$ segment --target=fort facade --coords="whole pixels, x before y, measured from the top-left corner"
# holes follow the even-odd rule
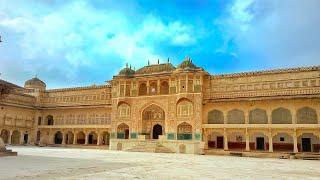
[[[46,84],[38,78],[33,78],[25,82],[25,86],[21,87],[2,80],[2,84],[13,89],[0,100],[0,129],[1,137],[6,144],[58,145],[63,146],[108,146],[110,150],[155,151],[198,154],[210,150],[225,150],[276,152],[320,152],[320,66],[315,66],[218,75],[211,75],[204,69],[195,65],[189,57],[177,66],[173,66],[170,62],[148,65],[137,70],[127,66],[104,85],[96,85],[84,87],[57,89],[46,89]]]

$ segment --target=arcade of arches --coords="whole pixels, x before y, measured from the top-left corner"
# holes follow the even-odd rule
[[[317,128],[319,120],[316,109],[308,106],[304,106],[295,110],[284,107],[280,107],[273,109],[254,108],[249,110],[233,109],[225,111],[218,109],[214,109],[208,110],[207,117],[207,123],[204,129],[204,138],[207,143],[205,148],[212,149],[237,150],[251,151],[251,150],[275,152],[273,151],[298,152],[320,152],[320,132]],[[308,125],[309,128],[304,128],[300,125]],[[241,127],[240,124],[244,124]]]

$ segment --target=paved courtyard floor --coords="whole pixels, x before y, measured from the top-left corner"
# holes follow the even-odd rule
[[[18,157],[0,157],[0,179],[100,179],[320,179],[320,161],[294,160],[269,159],[221,156],[209,156],[178,154],[164,154],[146,153],[124,152],[103,150],[91,149],[82,149],[38,147],[9,147],[18,153]]]

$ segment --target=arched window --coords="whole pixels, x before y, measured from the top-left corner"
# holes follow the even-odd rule
[[[129,126],[127,124],[123,123],[121,124],[117,127],[117,138],[120,139],[129,139]]]
[[[177,116],[180,117],[192,117],[193,115],[193,104],[190,100],[186,99],[182,99],[178,101],[177,110]]]
[[[152,95],[156,95],[158,90],[157,87],[157,83],[155,82],[151,82],[150,85],[149,90],[149,94]]]
[[[47,118],[47,125],[54,125],[54,120],[52,115],[48,115]]]
[[[141,95],[147,95],[147,87],[146,83],[141,83],[139,86],[139,95],[143,96]]]
[[[169,94],[169,85],[167,81],[162,81],[161,84],[160,89],[160,93],[163,94]]]
[[[229,111],[227,115],[227,123],[230,124],[244,124],[245,122],[244,112],[240,110],[236,109]]]
[[[222,112],[218,110],[213,110],[209,112],[208,115],[208,124],[224,124],[224,119],[223,112]]]
[[[254,109],[249,112],[249,123],[252,124],[266,124],[268,123],[268,119],[267,116],[266,111],[262,109]]]
[[[118,107],[118,116],[121,118],[125,118],[130,117],[130,107],[129,105],[125,103],[121,103]]]
[[[317,115],[316,110],[309,107],[304,107],[300,109],[297,112],[297,123],[300,124],[316,124],[318,123],[318,119]]]
[[[153,104],[149,106],[143,110],[142,117],[143,120],[164,120],[165,118],[165,113],[163,109],[156,105]]]
[[[185,122],[184,122],[180,124],[179,124],[177,128],[177,139],[180,140],[191,140],[192,138],[192,126],[189,124]]]
[[[272,111],[272,123],[275,124],[292,124],[292,118],[290,110],[283,108],[278,108]]]

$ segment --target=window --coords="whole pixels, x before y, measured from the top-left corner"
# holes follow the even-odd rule
[[[280,141],[283,142],[285,141],[285,138],[284,137],[280,137]]]
[[[41,125],[41,117],[38,117],[38,125]]]

